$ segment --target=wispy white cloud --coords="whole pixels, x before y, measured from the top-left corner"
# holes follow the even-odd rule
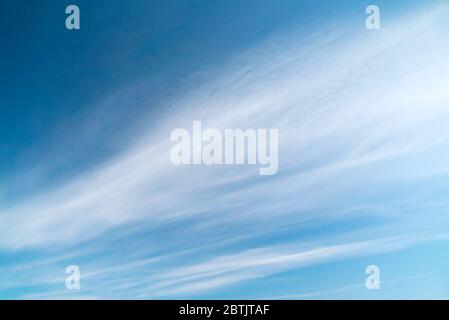
[[[322,32],[305,40],[294,33],[272,38],[231,61],[219,72],[211,72],[211,80],[177,101],[159,126],[136,138],[136,143],[117,157],[52,190],[32,195],[29,199],[3,209],[0,213],[0,248],[5,251],[51,247],[61,248],[101,237],[107,232],[130,225],[151,222],[154,231],[168,224],[201,217],[201,221],[186,225],[186,232],[166,242],[176,244],[192,240],[191,233],[200,241],[220,242],[229,237],[255,236],[266,231],[267,224],[272,229],[311,219],[325,219],[338,212],[353,213],[348,207],[363,214],[384,217],[390,214],[397,220],[396,207],[387,206],[380,210],[372,194],[390,203],[389,193],[395,191],[398,185],[441,176],[448,173],[448,122],[449,44],[446,40],[449,8],[447,3],[437,8],[412,14],[376,33],[346,28],[344,34],[336,33],[327,36]],[[216,128],[253,127],[280,128],[280,173],[273,177],[259,177],[253,167],[174,167],[169,160],[169,134],[172,129],[191,126],[192,120],[201,119],[205,125]],[[203,290],[277,272],[291,264],[297,267],[304,261],[310,263],[366,252],[365,244],[350,243],[342,246],[329,245],[320,249],[295,253],[275,253],[279,249],[248,250],[234,256],[224,255],[195,266],[170,269],[161,275],[167,279],[153,284],[154,289],[177,284],[175,288],[164,288],[169,293]],[[423,219],[423,213],[440,199],[433,199],[418,212],[408,211],[418,222]],[[375,227],[377,233],[359,241],[393,236],[389,230]],[[429,229],[442,227],[449,222],[440,216]],[[404,201],[416,199],[416,192],[403,193]],[[180,279],[188,278],[196,283],[180,284]],[[447,179],[438,182],[447,188]]]
[[[407,243],[402,239],[387,239],[380,240],[321,247],[300,251],[291,247],[269,247],[250,250],[231,255],[223,256],[189,267],[184,267],[167,272],[162,275],[162,281],[154,281],[157,283],[145,288],[145,296],[165,296],[180,293],[188,293],[220,287],[242,281],[265,276],[296,268],[304,267],[326,261],[333,261],[363,255],[378,253],[402,248]]]

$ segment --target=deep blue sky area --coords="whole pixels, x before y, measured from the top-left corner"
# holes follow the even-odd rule
[[[123,108],[93,110],[92,105],[97,105],[110,94],[125,85],[144,78],[152,84],[147,88],[157,113],[157,101],[173,94],[194,74],[207,67],[220,65],[233,53],[252,45],[259,39],[287,23],[297,23],[321,7],[314,1],[305,2],[299,6],[297,1],[287,1],[281,4],[276,1],[246,1],[237,3],[226,1],[140,1],[134,0],[130,2],[120,1],[77,1],[82,11],[82,29],[72,33],[64,28],[66,3],[62,1],[30,1],[24,4],[13,1],[2,1],[1,14],[2,49],[1,54],[2,86],[1,149],[1,176],[7,179],[12,169],[21,170],[21,165],[29,166],[35,159],[51,154],[53,145],[58,143],[83,144],[83,151],[73,155],[78,163],[89,163],[91,155],[82,154],[88,150],[102,149],[104,153],[114,152],[107,147],[98,143],[97,134],[84,137],[78,122],[89,119],[92,113],[106,114],[101,133],[111,139],[121,131],[116,128],[136,119],[142,110],[138,103],[129,103]],[[64,163],[66,159],[59,159],[59,163],[51,171],[70,171],[73,164]]]

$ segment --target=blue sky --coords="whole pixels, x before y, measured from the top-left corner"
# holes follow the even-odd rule
[[[65,30],[65,1],[28,1],[24,3],[7,0],[0,3],[0,73],[0,298],[7,299],[178,299],[182,298],[205,299],[449,299],[449,199],[449,128],[449,78],[449,1],[308,1],[289,0],[199,1],[75,1],[81,12],[81,30]],[[252,166],[200,166],[174,167],[168,159],[171,130],[191,127],[193,119],[215,128],[279,128],[279,172],[273,176],[259,176]],[[381,30],[370,31],[365,28],[365,7],[371,3],[381,7]],[[381,269],[381,290],[365,289],[365,266],[375,264]],[[65,267],[76,264],[81,269],[81,290],[65,289]]]

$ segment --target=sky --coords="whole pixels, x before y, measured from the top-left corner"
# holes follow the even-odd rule
[[[0,11],[0,299],[449,299],[449,127],[449,0],[416,1],[310,0],[189,0],[77,1],[32,0],[25,2],[1,0]],[[209,128],[275,128],[279,130],[279,167],[276,175],[260,176],[254,166],[175,166],[169,160],[171,130],[190,127],[196,119]],[[65,29],[66,7],[76,3],[81,13],[81,30]],[[367,30],[365,8],[373,3],[380,8],[381,29]],[[379,266],[381,287],[376,290],[367,290],[365,268],[371,265]],[[66,266],[80,267],[80,290],[66,289]]]

